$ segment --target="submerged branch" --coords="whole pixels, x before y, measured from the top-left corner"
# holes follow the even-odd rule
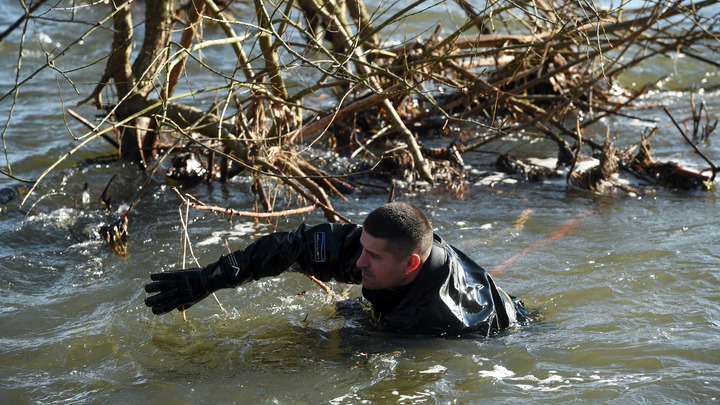
[[[183,203],[192,208],[225,214],[232,216],[240,216],[256,218],[275,218],[293,215],[308,213],[317,208],[316,204],[300,208],[288,210],[271,212],[259,212],[241,211],[233,209],[216,206],[211,206],[198,202],[191,201],[190,199],[183,197],[177,189],[173,187],[173,190],[183,202]]]

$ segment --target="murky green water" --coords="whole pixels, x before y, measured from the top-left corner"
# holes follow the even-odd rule
[[[142,303],[149,272],[179,268],[182,258],[180,201],[161,178],[153,183],[130,219],[129,255],[118,255],[86,236],[94,225],[127,209],[121,206],[106,214],[97,199],[112,175],[119,173],[110,190],[115,201],[129,201],[144,181],[133,168],[116,163],[74,166],[78,161],[110,151],[99,141],[52,176],[30,202],[31,215],[17,212],[17,199],[0,209],[0,403],[38,403],[460,403],[713,403],[720,397],[720,227],[718,191],[685,193],[663,190],[647,195],[602,196],[567,189],[563,181],[531,184],[471,185],[462,198],[442,192],[400,196],[426,209],[439,233],[490,270],[495,270],[497,283],[533,308],[535,323],[491,339],[416,339],[367,331],[353,307],[338,311],[334,301],[303,276],[291,274],[216,293],[225,310],[209,299],[189,310],[185,324],[178,313],[156,318]],[[49,72],[43,80],[25,90],[14,113],[23,125],[13,124],[6,136],[10,160],[17,175],[33,178],[72,143],[64,128],[55,76]],[[214,260],[230,246],[238,249],[276,226],[189,210],[189,233],[195,255],[202,264]],[[239,180],[229,185],[202,185],[182,190],[208,203],[251,210],[250,186]],[[703,165],[671,127],[656,134],[655,151],[663,159],[680,159],[694,167]],[[335,203],[337,209],[357,221],[387,197],[357,195]],[[674,111],[687,111],[688,94],[658,93],[644,102],[664,103]],[[319,213],[280,221],[279,230],[324,220]],[[631,120],[603,122],[614,131],[640,133],[641,127]],[[14,66],[15,50],[7,43],[0,43],[3,71]],[[1,23],[14,20],[18,7],[3,1]],[[720,161],[717,141],[702,147],[709,158]],[[720,107],[717,92],[704,95],[713,115]],[[345,297],[359,296],[358,287],[332,286]],[[506,149],[521,154],[528,142],[506,143]],[[4,95],[13,79],[3,74],[0,85]],[[24,60],[26,66],[42,63],[43,56]],[[39,107],[33,94],[50,94]],[[83,184],[88,182],[89,203],[83,200]],[[52,42],[68,40],[48,30]],[[16,183],[0,176],[0,188]],[[647,117],[662,118],[660,113],[642,111]],[[42,30],[36,27],[31,36],[36,42]],[[4,116],[8,115],[8,102],[0,104]]]

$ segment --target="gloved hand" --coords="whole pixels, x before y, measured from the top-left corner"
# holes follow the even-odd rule
[[[181,310],[186,309],[205,298],[211,293],[221,288],[233,287],[226,278],[218,261],[204,268],[193,268],[170,272],[151,274],[151,283],[145,285],[145,292],[158,294],[145,298],[145,304],[152,309],[153,313],[157,315],[168,313],[175,309]]]
[[[150,274],[153,282],[146,285],[144,290],[149,293],[158,292],[160,293],[146,298],[145,303],[148,307],[152,307],[153,313],[157,315],[163,314],[171,311],[176,308],[179,309],[186,309],[208,296],[210,293],[202,281],[201,272],[201,268],[196,268],[171,272]]]

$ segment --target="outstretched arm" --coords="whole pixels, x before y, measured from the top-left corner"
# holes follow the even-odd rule
[[[176,309],[188,308],[218,289],[234,287],[253,280],[279,275],[295,263],[299,264],[303,272],[314,276],[323,281],[332,279],[349,283],[359,283],[359,275],[355,267],[355,261],[360,251],[359,239],[360,229],[357,225],[323,224],[311,227],[304,224],[292,231],[275,233],[264,236],[245,248],[223,256],[217,261],[203,268],[194,268],[171,272],[151,274],[151,282],[145,286],[146,292],[156,294],[146,298],[145,302],[155,314],[163,314]]]

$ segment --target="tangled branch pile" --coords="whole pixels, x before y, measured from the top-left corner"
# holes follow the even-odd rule
[[[241,172],[254,176],[256,196],[268,212],[273,210],[265,189],[283,184],[323,210],[330,221],[343,219],[333,208],[329,194],[341,195],[359,187],[358,175],[381,174],[433,182],[456,182],[463,177],[463,153],[525,130],[556,143],[560,165],[575,166],[582,145],[619,163],[621,155],[589,129],[598,119],[623,112],[643,90],[619,91],[613,82],[617,75],[655,56],[679,52],[716,67],[718,62],[702,55],[702,51],[716,52],[715,16],[702,13],[717,2],[647,1],[641,9],[616,8],[604,9],[585,1],[486,2],[480,5],[462,0],[444,3],[460,26],[438,26],[421,37],[401,43],[387,39],[411,14],[428,5],[424,0],[372,10],[359,0],[289,0],[280,2],[191,0],[180,7],[172,0],[147,1],[144,5],[144,39],[133,61],[133,46],[140,43],[134,31],[138,10],[132,1],[111,0],[112,12],[102,24],[112,24],[113,40],[105,71],[94,92],[82,102],[93,104],[106,115],[90,134],[106,137],[119,149],[121,156],[147,170],[167,159],[175,161],[168,175],[181,180],[202,179],[225,181]],[[339,156],[351,157],[354,164],[330,170],[310,152],[317,146],[330,147]],[[425,146],[427,137],[448,140],[436,147]],[[177,88],[194,88],[178,95]]]

